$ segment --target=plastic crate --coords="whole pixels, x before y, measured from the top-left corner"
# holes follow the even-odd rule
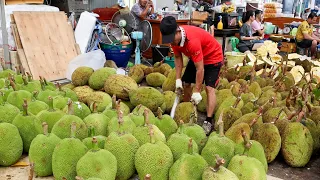
[[[120,67],[126,67],[131,56],[132,48],[132,43],[127,45],[117,45],[105,44],[100,42],[101,49],[105,54],[107,60],[113,60],[119,68]]]

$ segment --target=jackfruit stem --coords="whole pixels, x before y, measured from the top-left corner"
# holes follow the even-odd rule
[[[46,137],[48,134],[48,124],[45,122],[42,123],[43,131],[43,133]]]
[[[304,110],[303,110],[299,112],[298,117],[296,121],[297,122],[301,122],[305,114]]]
[[[27,101],[28,100],[24,99],[23,108],[23,116],[28,116],[28,106]]]
[[[244,140],[245,151],[244,151],[243,155],[247,155],[248,152],[252,145],[252,142],[250,142],[245,131],[242,129],[241,130],[242,136]]]
[[[28,180],[33,180],[34,174],[34,163],[30,163],[30,169],[29,173]]]
[[[182,134],[184,133],[184,129],[183,124],[184,126],[184,122],[185,121],[181,120],[179,122],[179,130],[180,128],[179,133]]]
[[[277,115],[273,120],[271,123],[276,123],[276,121],[278,121],[282,112],[285,110],[282,108]]]
[[[154,134],[153,128],[152,125],[149,125],[149,131],[150,139],[150,143],[153,144],[155,143]]]
[[[197,107],[195,103],[195,102],[192,101],[193,107],[193,113],[190,114],[189,120],[189,124],[192,125],[197,122],[198,115],[197,114]]]
[[[26,72],[26,75],[28,76],[28,80],[30,83],[33,79],[32,75],[28,72]]]
[[[97,138],[95,137],[92,138],[92,143],[93,147],[92,150],[95,151],[101,150],[100,149],[98,146]]]
[[[24,85],[28,85],[28,83],[27,79],[25,75],[22,75],[22,77]]]
[[[53,99],[50,95],[48,98],[49,105],[48,103],[49,107],[49,111],[53,111],[54,110],[53,103]]]
[[[233,106],[233,108],[237,108],[237,107],[239,104],[241,100],[241,96],[238,96],[236,101],[235,102]]]
[[[93,113],[98,113],[97,107],[97,103],[95,102],[93,102],[92,106],[93,110],[92,108]]]
[[[158,119],[161,120],[162,119],[162,115],[163,111],[162,110],[160,107],[158,107],[157,112]]]
[[[151,180],[151,176],[152,175],[148,174],[144,177],[144,180]]]
[[[76,122],[73,121],[71,125],[71,138],[76,138]]]
[[[60,83],[58,82],[57,81],[57,86],[59,90],[59,91],[63,91]]]
[[[10,84],[14,91],[17,91],[16,84],[14,83],[12,79],[10,79]]]
[[[123,118],[123,112],[120,110],[119,109],[118,116],[118,123],[119,129],[118,127],[119,134],[123,133],[121,131],[121,127],[123,124],[124,123]]]
[[[223,110],[220,114],[217,124],[219,128],[219,133],[220,137],[223,137],[224,135],[224,129],[223,114],[224,113]]]
[[[82,177],[76,176],[76,178],[74,179],[79,180],[84,180]]]
[[[144,112],[144,116],[145,126],[148,126],[150,123],[149,118],[149,114],[147,109],[145,109]]]
[[[71,99],[69,99],[68,102],[67,106],[68,104],[68,114],[70,115],[74,115],[73,103]]]
[[[39,79],[40,82],[42,91],[45,91],[46,90],[45,85],[41,76],[40,77],[40,81]]]
[[[112,109],[116,109],[117,103],[116,99],[116,95],[114,94],[112,97]]]
[[[193,142],[192,138],[189,139],[188,148],[188,152],[191,156],[193,153]]]
[[[43,78],[44,82],[47,87],[48,84],[46,78]]]
[[[213,168],[212,166],[211,169],[214,173],[215,172],[219,171],[220,167],[224,164],[225,164],[225,160],[222,158],[218,156],[220,155],[215,155],[216,157],[216,164]]]
[[[116,100],[116,108],[115,108],[118,113],[120,110],[120,104],[121,102],[120,98],[117,102]]]
[[[258,118],[256,118],[255,118],[251,121],[249,125],[251,129],[256,123],[257,121],[257,119],[260,118],[260,116],[258,116]]]
[[[15,66],[16,74],[19,75],[21,74],[21,71],[20,66]]]

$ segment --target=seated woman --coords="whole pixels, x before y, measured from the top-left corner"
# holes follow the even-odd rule
[[[255,13],[255,19],[252,23],[251,25],[252,29],[253,36],[262,36],[263,38],[264,34],[264,29],[262,25],[263,16],[263,12],[260,10],[256,10]]]
[[[238,47],[239,51],[244,53],[248,53],[252,50],[255,50],[258,46],[253,47],[255,43],[263,43],[262,38],[261,36],[253,36],[252,33],[252,29],[251,24],[255,19],[255,14],[253,11],[249,11],[243,14],[243,21],[244,23],[240,29],[240,43],[239,41]]]

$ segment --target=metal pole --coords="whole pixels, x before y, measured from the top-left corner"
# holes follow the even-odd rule
[[[192,11],[192,0],[189,0],[188,5],[189,16],[189,20],[191,20],[192,14],[191,15]]]
[[[4,56],[5,64],[6,68],[11,68],[11,65],[9,55],[8,40],[8,36],[6,26],[5,9],[5,7],[4,9],[5,4],[4,0],[0,0],[0,4],[1,18],[1,22],[2,36],[2,40]]]

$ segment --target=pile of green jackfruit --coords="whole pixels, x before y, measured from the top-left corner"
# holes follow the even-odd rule
[[[20,158],[23,152],[27,154],[37,176],[53,176],[57,179],[80,179],[125,180],[138,175],[140,179],[165,180],[181,179],[185,180],[254,179],[261,180],[266,178],[268,166],[280,153],[288,164],[293,167],[303,167],[308,163],[312,154],[319,151],[320,129],[318,113],[320,90],[312,73],[304,73],[302,78],[295,78],[295,71],[285,71],[286,67],[264,69],[261,74],[255,71],[255,67],[245,66],[229,69],[223,69],[221,79],[217,91],[217,105],[215,115],[215,131],[207,136],[202,127],[198,125],[198,111],[206,113],[206,93],[202,92],[203,99],[196,108],[191,102],[183,102],[178,105],[174,119],[165,113],[170,113],[176,95],[173,91],[175,87],[175,70],[166,64],[158,63],[153,67],[137,65],[129,69],[129,75],[117,75],[115,68],[105,67],[95,71],[88,67],[78,67],[72,75],[72,83],[64,86],[56,85],[41,78],[35,81],[30,73],[25,75],[9,70],[0,71],[0,166],[9,166],[15,164]],[[138,85],[146,80],[148,86]]]

